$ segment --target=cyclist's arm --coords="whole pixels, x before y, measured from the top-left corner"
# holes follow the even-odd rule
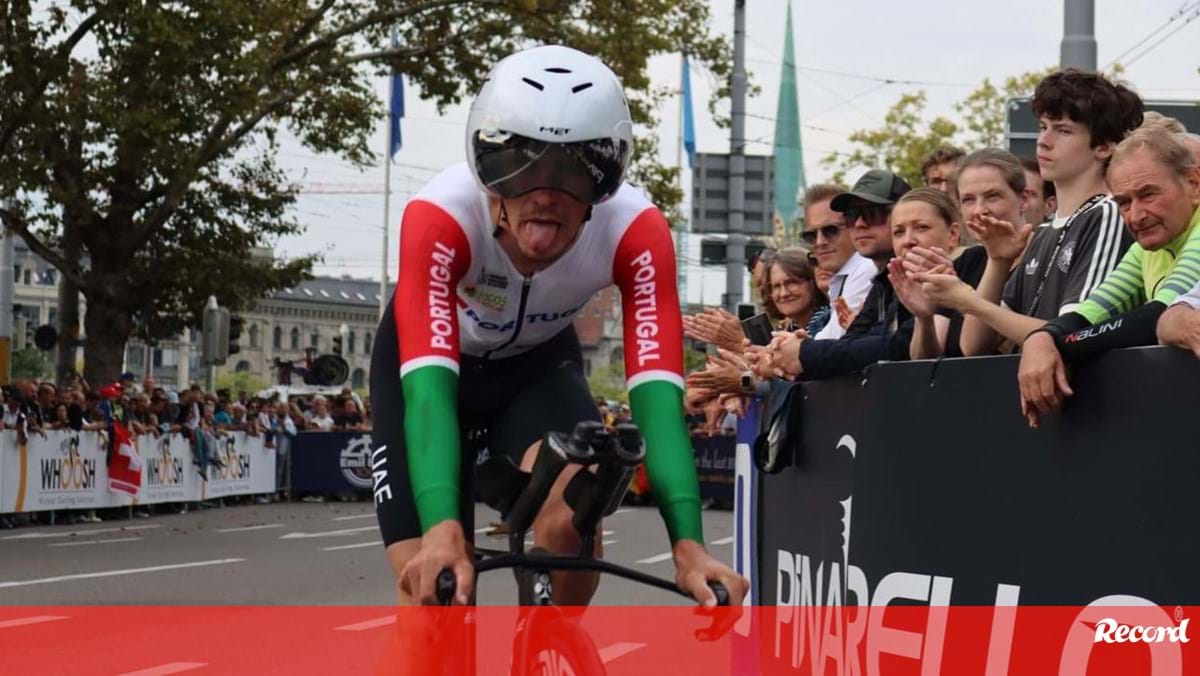
[[[430,202],[414,199],[405,210],[400,233],[400,269],[393,307],[399,343],[400,371],[404,402],[404,432],[412,490],[423,533],[442,521],[459,519],[460,438],[457,411],[459,348],[456,286],[470,265],[470,245],[460,225],[449,214]]]
[[[690,438],[686,430],[683,402],[683,347],[681,314],[676,282],[675,253],[667,222],[656,208],[648,208],[638,216],[622,236],[613,261],[613,278],[621,293],[624,328],[626,375],[634,421],[639,426],[647,447],[646,470],[672,543],[685,539],[703,542],[698,481]]]

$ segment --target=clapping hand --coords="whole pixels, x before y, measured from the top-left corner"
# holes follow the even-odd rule
[[[1018,227],[1009,222],[1000,220],[986,213],[968,220],[966,225],[986,249],[989,258],[1000,261],[1012,262],[1022,255],[1033,231],[1033,226],[1028,224]]]
[[[683,319],[684,333],[690,337],[708,343],[712,343],[721,348],[737,353],[741,353],[745,335],[742,329],[741,323],[736,316],[721,308],[706,310],[694,316],[685,316]]]

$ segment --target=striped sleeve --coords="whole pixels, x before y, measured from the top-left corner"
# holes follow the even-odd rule
[[[1063,304],[1059,309],[1060,316],[1074,311],[1093,293],[1115,268],[1132,241],[1126,230],[1124,222],[1114,201],[1107,197],[1085,213],[1079,215],[1071,227],[1080,230],[1073,256],[1073,261],[1061,296]]]
[[[1128,249],[1118,265],[1075,310],[1086,318],[1093,325],[1133,310],[1145,303],[1146,297],[1143,273],[1144,251],[1139,245],[1135,244]]]
[[[404,429],[412,490],[423,532],[442,521],[458,518],[460,462],[461,455],[457,413],[459,341],[456,299],[456,287],[470,264],[470,245],[460,224],[448,213],[430,201],[414,200],[406,207],[400,231],[400,264],[394,308],[399,345],[400,372],[404,401]]]
[[[1171,271],[1154,292],[1154,299],[1168,306],[1172,304],[1178,297],[1189,292],[1200,280],[1200,228],[1197,224],[1197,218],[1200,218],[1200,209],[1193,218],[1189,235],[1180,252]]]
[[[683,350],[681,310],[677,290],[674,249],[667,222],[658,209],[651,207],[642,212],[622,235],[613,260],[613,278],[621,293],[624,329],[626,373],[632,413],[646,444],[646,470],[672,543],[684,538],[703,543],[698,479],[683,406]]]

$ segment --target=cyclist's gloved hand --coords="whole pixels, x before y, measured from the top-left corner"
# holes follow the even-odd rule
[[[708,583],[712,581],[721,582],[729,593],[729,605],[736,607],[741,605],[749,587],[748,580],[710,555],[701,544],[693,540],[680,540],[673,546],[673,553],[676,570],[676,584],[705,607],[716,606],[717,600]]]
[[[399,578],[401,589],[419,603],[425,605],[437,605],[436,582],[439,573],[444,569],[450,569],[455,573],[456,591],[453,605],[467,605],[473,593],[474,579],[473,562],[468,550],[461,523],[453,520],[446,520],[430,528],[422,538],[420,550],[404,567]]]

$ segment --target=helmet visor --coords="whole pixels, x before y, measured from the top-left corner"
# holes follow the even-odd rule
[[[485,188],[501,197],[513,198],[538,189],[559,190],[586,204],[595,204],[614,194],[622,181],[628,149],[626,143],[605,139],[567,143],[553,143],[510,134],[487,135],[477,131],[472,144],[476,172]]]

